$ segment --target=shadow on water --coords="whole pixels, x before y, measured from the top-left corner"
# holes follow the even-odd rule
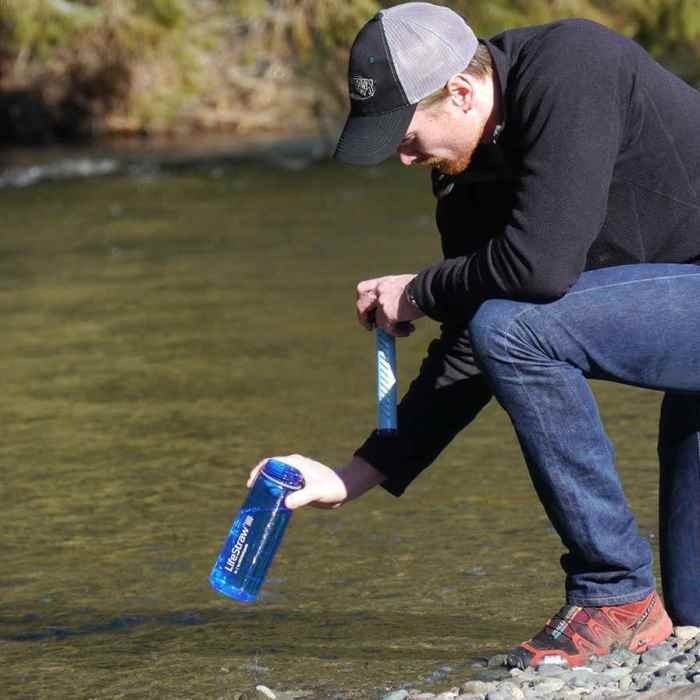
[[[45,623],[39,615],[29,614],[18,618],[0,619],[0,625],[26,625],[41,624],[41,628],[34,630],[5,635],[0,634],[0,641],[32,642],[53,640],[61,641],[69,637],[123,631],[149,624],[170,625],[199,625],[208,622],[201,614],[188,611],[178,611],[170,613],[155,615],[123,614],[114,617],[105,622],[90,622],[73,626],[69,626]]]
[[[335,612],[323,611],[295,611],[269,609],[240,611],[182,610],[155,614],[127,613],[109,617],[103,621],[94,620],[73,624],[65,624],[65,615],[61,615],[62,621],[33,613],[0,619],[0,630],[2,626],[15,628],[12,633],[0,635],[0,642],[30,642],[63,641],[70,638],[104,634],[128,633],[140,628],[150,628],[161,637],[164,629],[208,625],[212,634],[226,635],[228,654],[249,654],[251,634],[256,636],[256,651],[291,657],[307,652],[326,659],[339,658],[328,645],[327,638],[336,634],[357,639],[369,640],[376,636],[379,628],[387,638],[403,636],[407,629],[442,629],[447,636],[462,634],[479,623],[478,616],[461,616],[457,622],[451,615],[415,614],[396,612],[375,613],[365,610]],[[452,644],[446,642],[442,651],[439,644],[431,644],[432,650],[448,661],[451,657],[465,660],[461,652],[455,656],[452,652]],[[368,654],[368,647],[354,649],[343,647],[342,656],[346,658],[363,658]],[[403,647],[394,651],[403,658],[422,655],[421,649]],[[391,656],[392,650],[379,643],[376,648],[385,656]],[[71,613],[70,617],[84,617],[84,613]],[[228,635],[232,626],[236,631],[236,635]],[[173,629],[172,634],[175,639],[180,632]],[[92,617],[103,617],[93,612]]]

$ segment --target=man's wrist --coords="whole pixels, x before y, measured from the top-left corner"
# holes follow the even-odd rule
[[[375,468],[365,460],[357,455],[354,455],[351,462],[339,468],[336,472],[343,482],[347,491],[347,497],[346,502],[355,499],[370,489],[386,480],[387,476]]]
[[[408,303],[414,308],[423,314],[423,311],[420,306],[416,300],[415,291],[415,284],[417,277],[414,277],[406,286],[404,289],[404,296]]]

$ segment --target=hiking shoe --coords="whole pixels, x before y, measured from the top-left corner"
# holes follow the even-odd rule
[[[604,655],[620,647],[640,654],[669,637],[674,627],[655,591],[642,600],[621,605],[594,607],[565,606],[545,624],[545,628],[534,637],[508,652],[506,665],[523,669],[545,663],[566,664],[572,667],[583,665],[591,655]]]

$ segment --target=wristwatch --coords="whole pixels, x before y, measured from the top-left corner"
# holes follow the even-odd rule
[[[409,303],[420,311],[423,312],[416,300],[414,291],[413,287],[416,277],[407,284],[404,290],[404,294]]]

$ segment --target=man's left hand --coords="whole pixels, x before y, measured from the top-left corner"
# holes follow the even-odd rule
[[[404,274],[387,276],[360,282],[357,287],[356,309],[359,323],[370,331],[375,325],[382,328],[391,335],[398,337],[404,337],[410,335],[415,329],[411,321],[424,316],[423,312],[405,296],[405,287],[415,278],[416,274]]]

